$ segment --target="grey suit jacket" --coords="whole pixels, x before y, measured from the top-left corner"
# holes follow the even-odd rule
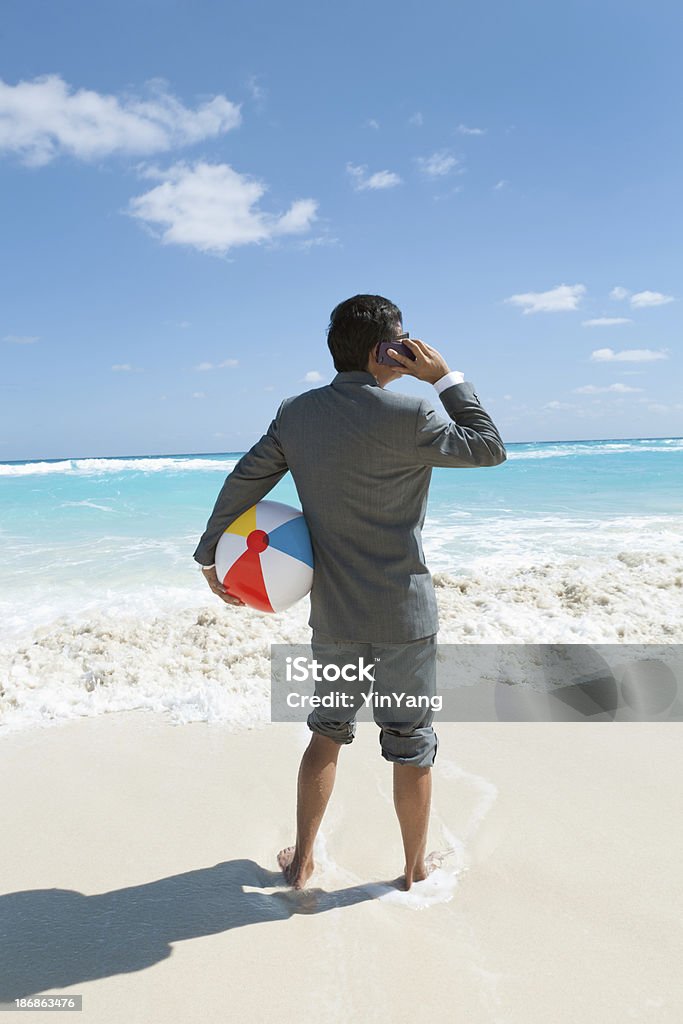
[[[433,466],[456,468],[496,466],[506,460],[506,450],[497,429],[468,382],[451,385],[438,395],[450,418],[437,414],[427,399],[383,389],[369,371],[338,371],[330,384],[284,399],[266,433],[239,461],[225,481],[193,557],[201,564],[212,564],[218,540],[231,521],[265,496],[290,469],[311,536],[315,566],[308,625],[338,639],[374,642],[402,642],[438,633],[439,619],[431,575],[425,563],[421,535]]]

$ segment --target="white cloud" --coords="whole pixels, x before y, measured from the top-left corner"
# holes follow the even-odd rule
[[[168,150],[174,146],[191,144],[226,132],[241,124],[240,107],[219,94],[192,109],[185,106],[167,90],[167,83],[158,77],[146,83],[150,94],[147,100],[125,95],[119,96],[83,89],[75,91],[58,74],[48,74],[10,86],[0,79],[0,151],[16,152],[27,166],[43,166],[65,152],[79,159],[90,160],[116,153],[149,154]]]
[[[416,161],[422,173],[429,177],[439,177],[448,174],[459,162],[457,158],[449,154],[445,151],[438,151],[427,157],[417,157]]]
[[[505,302],[522,307],[525,314],[540,312],[555,312],[575,310],[582,296],[586,291],[586,287],[582,284],[569,286],[563,284],[545,292],[517,294],[505,299]]]
[[[645,290],[641,292],[631,294],[628,290],[620,286],[615,286],[610,293],[610,298],[618,300],[624,300],[630,296],[630,303],[633,308],[641,308],[657,306],[667,304],[674,301],[674,297],[660,292]]]
[[[508,181],[505,179],[500,179],[496,184],[492,186],[493,190],[501,190],[508,185]]]
[[[609,326],[622,325],[628,323],[633,323],[632,319],[623,317],[599,317],[583,321],[582,322],[582,326]]]
[[[192,398],[195,399],[205,399],[207,395],[203,392],[193,392],[192,394]]]
[[[647,291],[636,293],[631,296],[630,302],[633,307],[639,308],[663,305],[674,301],[674,297],[659,292]]]
[[[234,367],[238,365],[238,360],[233,358],[228,358],[219,363],[215,364],[207,361],[202,362],[195,367],[196,370],[201,371],[206,371],[219,368],[230,367]]]
[[[267,94],[267,90],[258,83],[256,75],[252,74],[247,78],[246,86],[252,99],[257,105],[262,106],[265,101]]]
[[[310,199],[295,200],[287,212],[279,217],[274,219],[271,232],[276,235],[293,233],[294,234],[302,233],[310,228],[312,221],[316,219],[317,201]]]
[[[323,375],[317,370],[311,370],[306,373],[303,378],[303,381],[309,383],[316,382],[320,381],[324,379]]]
[[[646,362],[664,359],[668,358],[667,351],[644,349],[629,349],[616,352],[610,348],[605,348],[592,351],[590,358],[594,361],[601,362]]]
[[[354,187],[356,191],[371,189],[383,189],[393,187],[401,183],[401,178],[393,172],[386,170],[378,171],[368,177],[365,173],[367,165],[357,166],[347,162],[346,168],[348,173],[354,181]]]
[[[469,127],[462,123],[458,125],[457,130],[460,134],[469,135],[476,135],[474,136],[482,135],[486,133],[486,129],[479,128],[473,127]]]
[[[384,170],[372,174],[368,180],[361,186],[362,188],[379,189],[389,188],[401,183],[401,179],[396,173]]]
[[[372,128],[376,130],[379,130],[380,126],[378,122],[374,119],[370,119],[366,122],[366,126]]]
[[[567,410],[575,408],[574,404],[561,402],[561,401],[554,400],[549,402],[542,406],[543,409],[554,410]]]
[[[339,244],[339,238],[325,234],[319,236],[315,236],[293,243],[295,248],[303,250],[309,250],[316,247],[323,246],[335,246]]]
[[[33,344],[39,340],[39,336],[19,336],[11,334],[4,336],[3,341],[16,344]]]
[[[591,385],[587,385],[573,389],[575,393],[586,394],[590,394],[602,392],[627,393],[644,391],[642,388],[635,388],[622,383],[615,383],[611,385],[602,387]]]
[[[111,370],[117,372],[131,372],[133,368],[131,364],[113,364]]]
[[[147,224],[162,225],[161,241],[165,244],[183,244],[193,246],[201,251],[223,254],[233,247],[267,241],[276,236],[306,232],[316,217],[317,202],[312,199],[295,200],[285,214],[273,215],[257,209],[256,205],[269,187],[263,183],[240,174],[227,164],[211,164],[199,161],[193,165],[178,162],[166,170],[147,168],[141,171],[142,176],[159,179],[161,184],[130,201],[127,212]]]
[[[419,112],[417,112],[409,118],[408,124],[420,127],[423,125],[423,115]]]

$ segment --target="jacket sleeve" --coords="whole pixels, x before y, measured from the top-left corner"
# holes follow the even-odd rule
[[[201,565],[211,565],[215,560],[215,550],[221,536],[230,523],[264,497],[286,474],[288,467],[280,440],[280,417],[286,398],[281,404],[267,431],[238,462],[226,479],[219,493],[203,534],[192,557]]]
[[[443,389],[439,396],[451,420],[444,419],[423,398],[418,409],[415,433],[415,454],[418,464],[425,466],[437,466],[457,468],[495,466],[505,461],[507,457],[506,450],[498,431],[469,382],[465,381]]]

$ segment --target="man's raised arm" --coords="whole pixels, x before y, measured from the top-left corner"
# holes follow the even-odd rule
[[[404,338],[404,342],[413,352],[413,360],[393,349],[388,349],[389,355],[400,364],[401,369],[396,371],[433,384],[450,418],[450,422],[438,415],[426,400],[421,400],[416,416],[414,454],[418,465],[452,467],[473,467],[494,466],[506,461],[507,454],[502,440],[491,418],[482,407],[478,397],[460,371],[451,371],[440,352],[420,339]]]
[[[451,420],[446,420],[435,411],[425,399],[421,400],[416,419],[415,442],[415,456],[420,465],[461,468],[495,466],[505,461],[507,457],[506,449],[495,425],[481,404],[470,383],[464,381],[445,388],[439,396]]]
[[[219,539],[229,524],[264,497],[286,474],[288,467],[279,438],[279,419],[286,398],[281,404],[267,431],[238,462],[226,479],[216,501],[205,530],[193,555],[194,560],[205,567],[215,562],[215,550]]]

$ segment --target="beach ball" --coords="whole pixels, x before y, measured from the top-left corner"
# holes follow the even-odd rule
[[[310,592],[313,579],[313,555],[309,531],[302,512],[294,507],[274,501],[262,500],[243,513],[228,526],[218,541],[215,558],[217,576],[232,595],[240,598],[251,608],[266,612],[278,612],[288,608]]]

